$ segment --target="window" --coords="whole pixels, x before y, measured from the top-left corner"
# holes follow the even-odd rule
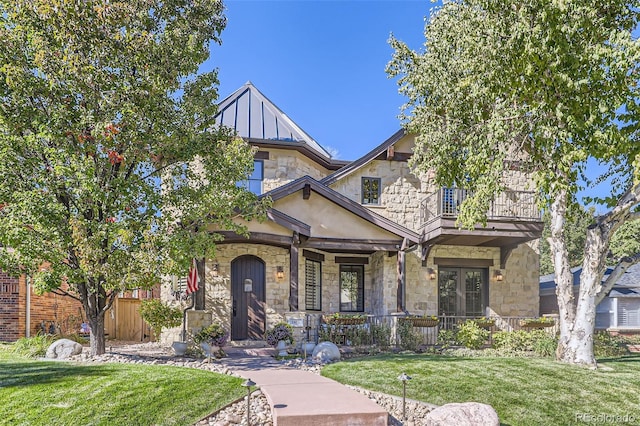
[[[362,204],[371,204],[376,205],[380,204],[381,178],[362,177]]]
[[[364,311],[364,265],[340,265],[340,311],[349,312],[360,312]]]
[[[262,160],[254,160],[254,167],[253,172],[249,175],[247,179],[242,181],[238,182],[237,186],[243,187],[254,193],[258,195],[262,194],[262,185],[263,177],[264,165]]]
[[[439,312],[444,315],[451,316],[460,316],[479,317],[485,315],[484,311],[488,300],[487,280],[486,278],[488,273],[486,269],[476,268],[440,268],[438,272],[439,298]]]
[[[305,306],[306,310],[321,311],[321,306],[321,263],[317,261],[306,259],[305,264]]]

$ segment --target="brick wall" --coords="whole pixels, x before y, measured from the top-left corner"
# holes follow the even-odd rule
[[[19,279],[11,277],[0,271],[0,341],[15,341],[20,337],[19,320],[19,312],[20,286]],[[24,321],[23,323],[22,330],[24,333]]]
[[[31,288],[30,301],[31,310],[30,321],[30,335],[34,335],[41,331],[42,323],[47,330],[52,323],[56,332],[65,334],[75,332],[82,320],[83,315],[81,306],[79,302],[69,297],[48,293],[37,295]],[[14,341],[26,335],[27,305],[25,276],[16,279],[0,271],[0,341]]]

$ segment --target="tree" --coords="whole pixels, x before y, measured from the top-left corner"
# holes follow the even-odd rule
[[[593,207],[586,209],[581,204],[575,204],[568,207],[565,229],[565,236],[568,254],[569,266],[572,268],[578,266],[582,263],[587,229],[594,222],[595,214],[595,208]],[[553,260],[550,250],[550,245],[548,240],[551,236],[551,219],[548,209],[543,214],[544,227],[539,247],[540,263],[540,275],[550,274],[554,272]]]
[[[632,221],[623,223],[611,239],[610,248],[611,254],[614,259],[619,259],[632,256],[636,253],[640,252],[640,221]]]
[[[94,354],[104,353],[104,316],[121,290],[151,287],[166,273],[185,275],[192,257],[211,256],[217,237],[207,231],[211,225],[243,232],[232,220],[240,214],[250,217],[263,214],[265,204],[235,183],[247,177],[253,166],[252,148],[223,129],[215,127],[217,72],[199,72],[199,65],[208,58],[210,42],[217,43],[226,22],[221,1],[110,1],[0,0],[0,142],[0,245],[0,267],[7,272],[30,274],[37,290],[61,292],[60,283],[67,282],[72,290],[65,293],[81,301],[91,329],[91,349]]]
[[[540,203],[550,214],[550,245],[556,278],[560,318],[560,337],[556,358],[565,362],[594,366],[593,337],[596,306],[626,267],[637,260],[638,256],[624,259],[602,285],[610,239],[622,222],[638,218],[634,210],[640,199],[638,172],[640,145],[637,141],[637,87],[638,43],[631,35],[637,24],[637,2],[617,1],[463,0],[446,2],[432,14],[425,27],[424,52],[415,52],[393,37],[390,42],[395,52],[387,70],[391,76],[399,76],[400,91],[408,97],[404,117],[406,128],[418,135],[411,166],[418,172],[435,169],[437,183],[472,189],[474,194],[461,205],[460,225],[471,228],[479,221],[485,222],[489,204],[504,187],[503,177],[509,168],[519,163],[522,171],[532,173],[540,196]],[[609,174],[617,179],[610,196],[603,200],[611,209],[588,227],[584,250],[580,293],[576,308],[573,303],[572,280],[566,234],[567,210],[577,203],[576,195],[589,158],[611,165]]]

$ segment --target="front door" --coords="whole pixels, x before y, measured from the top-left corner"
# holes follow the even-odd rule
[[[439,314],[449,316],[457,316],[480,317],[485,315],[485,309],[488,303],[488,288],[487,284],[488,270],[480,268],[453,268],[443,267],[438,270],[439,297]]]
[[[265,329],[265,264],[260,258],[250,255],[245,255],[237,258],[231,262],[232,311],[232,325],[231,340],[263,340]]]

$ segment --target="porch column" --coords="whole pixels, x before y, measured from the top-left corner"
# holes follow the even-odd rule
[[[290,311],[298,311],[298,270],[299,266],[298,261],[298,257],[299,249],[297,245],[293,244],[290,247],[290,285],[289,308]]]
[[[402,244],[399,248],[399,250],[397,253],[397,312],[402,312],[406,311],[406,276],[405,272],[406,268],[405,261],[406,251],[409,246],[409,242],[407,238],[404,238]]]
[[[194,294],[194,301],[195,299],[194,308],[196,310],[205,310],[205,273],[206,261],[204,257],[200,260],[196,260],[196,262],[199,278],[199,286],[198,290]]]
[[[401,250],[397,252],[397,312],[404,312],[405,310],[405,265],[405,252]]]

